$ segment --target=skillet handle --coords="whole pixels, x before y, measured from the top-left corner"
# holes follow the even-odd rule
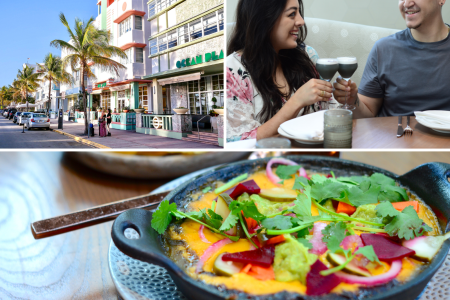
[[[450,176],[450,164],[444,163],[433,162],[421,165],[403,175],[398,177],[399,181],[404,185],[410,188],[422,199],[426,201],[428,205],[432,208],[435,213],[444,232],[450,231],[449,215],[450,217],[450,184],[449,180]]]
[[[182,270],[171,260],[165,255],[160,240],[159,235],[151,226],[152,212],[141,209],[130,209],[117,217],[113,224],[111,232],[112,239],[117,248],[125,254],[133,258],[166,268],[173,273],[182,273]],[[124,232],[127,228],[131,228],[135,230],[139,233],[139,238],[135,239],[130,239],[125,236]]]

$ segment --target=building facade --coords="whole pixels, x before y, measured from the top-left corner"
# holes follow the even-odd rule
[[[152,96],[155,113],[174,113],[173,109],[182,107],[188,108],[190,114],[206,115],[212,110],[213,106],[224,107],[224,78],[223,73],[224,51],[224,0],[150,0],[147,5],[147,20],[150,25],[150,31],[148,36],[149,58],[151,62],[151,71],[143,78],[152,80]]]

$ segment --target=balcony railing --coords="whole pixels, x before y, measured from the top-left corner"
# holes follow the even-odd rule
[[[172,115],[159,115],[147,114],[143,114],[142,117],[142,127],[145,128],[152,128],[166,130],[173,130],[172,117]]]

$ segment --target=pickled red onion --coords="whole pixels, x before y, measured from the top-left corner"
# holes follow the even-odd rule
[[[348,274],[340,271],[340,272],[335,273],[343,282],[353,284],[361,284],[367,286],[372,286],[381,285],[386,283],[394,279],[400,272],[402,268],[402,260],[397,260],[392,262],[391,267],[389,271],[383,274],[375,276],[368,277],[364,277],[355,275]]]
[[[205,236],[203,232],[204,229],[204,225],[201,225],[199,229],[199,236],[202,241],[206,243],[211,243]]]
[[[228,238],[227,238],[216,242],[206,249],[205,251],[199,260],[196,269],[196,273],[200,273],[201,272],[206,261],[215,253],[221,248],[224,246],[233,242]]]
[[[274,174],[272,170],[272,166],[275,162],[276,164],[289,165],[298,165],[297,163],[287,159],[281,158],[274,158],[268,161],[266,168],[266,174],[270,181],[275,184],[278,185],[281,180],[278,176]],[[299,176],[308,178],[306,171],[304,168],[300,168],[299,171]]]

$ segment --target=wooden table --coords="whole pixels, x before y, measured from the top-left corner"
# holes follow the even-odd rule
[[[353,120],[353,132],[352,149],[375,149],[379,148],[402,149],[409,149],[414,148],[425,149],[430,148],[441,149],[450,148],[450,134],[439,133],[418,123],[414,117],[411,117],[410,126],[414,131],[412,136],[403,136],[397,139],[398,117],[381,117],[377,118],[370,118]],[[291,140],[293,148],[323,148],[323,144],[317,145],[305,145]],[[406,128],[406,116],[403,119],[403,128]]]
[[[86,300],[97,299],[119,299],[108,269],[108,250],[110,239],[111,222],[87,228],[74,232],[40,240],[34,240],[30,230],[30,223],[39,220],[66,213],[149,192],[167,182],[157,181],[126,179],[96,172],[70,160],[61,153],[53,152],[0,152],[0,299],[82,299]],[[422,163],[429,161],[437,161],[450,162],[450,153],[390,153],[348,152],[340,155],[346,159],[355,160],[386,168],[394,172],[403,173]]]

